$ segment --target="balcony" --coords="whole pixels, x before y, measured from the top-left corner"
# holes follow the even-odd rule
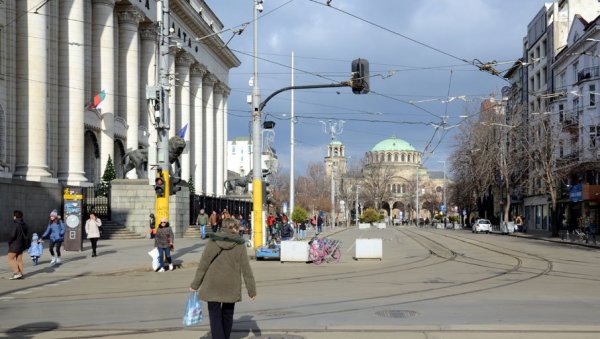
[[[597,67],[593,67],[585,68],[578,72],[577,77],[577,82],[581,82],[589,80],[598,78],[600,75],[600,66],[595,66]]]
[[[577,111],[573,112],[566,112],[562,115],[562,119],[561,124],[563,128],[564,129],[568,131],[573,133],[578,131],[579,123],[579,115]]]
[[[567,154],[562,154],[564,155],[558,157],[557,161],[557,165],[560,167],[567,165],[569,165],[580,162],[579,161],[579,151],[572,151],[571,153]]]

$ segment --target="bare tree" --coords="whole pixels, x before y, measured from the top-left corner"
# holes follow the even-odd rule
[[[362,194],[366,201],[370,203],[376,210],[379,210],[381,202],[389,200],[392,194],[389,190],[388,185],[394,177],[394,172],[389,165],[379,162],[365,164],[363,170],[363,180],[361,188]]]
[[[299,176],[296,180],[296,203],[306,208],[312,213],[318,210],[327,210],[331,208],[330,195],[330,185],[327,179],[324,163],[308,163],[307,176]]]

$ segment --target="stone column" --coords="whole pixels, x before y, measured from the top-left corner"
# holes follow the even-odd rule
[[[224,174],[223,170],[224,160],[224,141],[223,143],[224,134],[223,97],[224,88],[220,82],[214,88],[215,135],[215,147],[216,151],[215,156],[215,162],[216,166],[215,170],[216,188],[216,195],[221,197],[224,193]]]
[[[196,194],[203,194],[206,190],[203,182],[204,174],[204,143],[203,138],[205,133],[203,129],[204,125],[203,102],[203,78],[207,71],[206,67],[197,63],[191,66],[191,122],[190,126],[192,143],[191,149],[193,150],[191,161],[193,165],[193,170],[194,186]]]
[[[150,164],[156,164],[157,160],[156,156],[157,152],[156,146],[157,140],[157,133],[152,120],[148,120],[148,102],[146,98],[146,85],[157,85],[155,63],[156,65],[156,31],[152,23],[145,23],[140,26],[141,49],[140,58],[140,100],[139,104],[140,118],[140,125],[145,126],[148,131],[148,176],[149,184],[154,184],[156,174],[156,170],[151,168]]]
[[[32,12],[30,8],[37,8],[39,1],[35,0],[16,1],[17,18],[16,25],[16,146],[16,163],[14,176],[28,180],[38,181],[51,176],[48,170],[47,158],[48,138],[47,130],[48,118],[46,111],[46,105],[48,86],[48,75],[47,64],[48,58],[46,29],[48,12],[46,7],[39,8],[38,14]]]
[[[179,123],[177,126],[177,131],[181,130],[187,123],[188,127],[183,138],[185,139],[186,146],[181,156],[181,178],[186,181],[189,180],[190,174],[190,168],[191,164],[190,159],[191,150],[190,139],[191,130],[190,117],[190,107],[191,103],[190,98],[190,67],[195,60],[192,56],[185,52],[182,52],[177,55],[176,62],[176,71],[178,79],[175,92],[176,104],[176,119]]]
[[[215,142],[214,138],[215,132],[214,105],[213,86],[218,80],[213,74],[207,74],[203,79],[203,97],[202,95],[203,103],[203,110],[205,118],[205,157],[204,157],[206,166],[205,169],[205,179],[206,195],[213,195],[216,193],[215,188]]]
[[[137,150],[139,143],[139,103],[140,99],[139,94],[139,74],[140,76],[139,61],[140,56],[139,49],[139,37],[138,28],[139,24],[144,17],[134,6],[119,6],[117,12],[119,23],[119,89],[121,96],[119,103],[119,112],[126,114],[127,128],[126,152]],[[135,170],[131,170],[126,175],[128,179],[137,179],[138,175]]]
[[[103,90],[106,90],[106,96],[99,109],[102,117],[100,143],[101,163],[100,174],[104,172],[109,155],[115,163],[114,154],[114,142],[115,88],[115,53],[114,30],[114,15],[113,15],[115,0],[92,0],[92,8],[93,12],[92,19],[92,54],[93,58],[92,65],[92,90],[94,95]]]
[[[84,34],[85,30],[85,7],[83,2],[75,0],[62,0],[59,4],[59,45],[58,51],[59,55],[58,86],[58,124],[60,128],[58,135],[58,179],[69,185],[77,185],[86,181],[84,165],[84,121],[85,91],[85,55],[84,48],[86,42]]]
[[[231,91],[230,88],[223,84],[223,96],[222,100],[223,114],[223,139],[224,149],[223,168],[223,172],[224,180],[228,180],[227,174],[228,172],[228,151],[227,147],[228,137],[228,97]]]

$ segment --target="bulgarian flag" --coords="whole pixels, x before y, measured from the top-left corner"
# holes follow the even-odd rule
[[[103,90],[102,91],[89,100],[90,101],[86,104],[86,108],[91,109],[97,109],[106,96],[106,92],[107,91]]]

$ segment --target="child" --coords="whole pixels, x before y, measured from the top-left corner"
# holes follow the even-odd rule
[[[31,245],[29,249],[28,248],[28,253],[31,257],[33,262],[33,265],[37,265],[40,257],[41,257],[43,251],[43,247],[42,242],[39,238],[37,234],[38,233],[33,233],[32,238]]]

